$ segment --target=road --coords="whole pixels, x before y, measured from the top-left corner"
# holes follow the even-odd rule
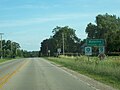
[[[28,59],[23,59],[15,60],[1,64],[0,65],[0,90],[95,90],[95,89],[91,87],[84,82],[78,79],[71,75],[70,74],[59,67],[56,66],[52,64],[48,61],[44,59],[40,58],[30,58]]]

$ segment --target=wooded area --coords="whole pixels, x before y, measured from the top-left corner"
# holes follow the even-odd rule
[[[0,56],[3,56],[0,58],[10,58],[23,57],[27,58],[28,57],[38,57],[39,55],[39,51],[30,51],[24,50],[20,48],[20,44],[16,42],[14,42],[10,40],[2,40],[2,51],[0,51]],[[1,40],[0,42],[1,44]]]
[[[101,14],[97,16],[96,17],[95,23],[93,24],[94,23],[89,23],[87,26],[85,31],[87,35],[87,37],[86,39],[82,40],[80,38],[79,39],[75,33],[76,30],[73,29],[67,26],[63,27],[58,27],[57,25],[57,27],[53,29],[52,34],[53,32],[53,36],[52,36],[48,39],[43,40],[43,42],[41,44],[41,52],[40,50],[41,55],[45,56],[49,55],[49,53],[53,56],[56,52],[57,54],[57,49],[61,48],[61,52],[63,52],[63,38],[64,40],[64,47],[65,53],[82,53],[81,47],[85,44],[86,40],[87,39],[104,39],[106,42],[105,46],[106,52],[106,54],[108,54],[112,52],[120,52],[120,18],[115,15],[110,15],[106,13],[107,14],[101,15]],[[64,39],[63,37],[64,34]]]
[[[0,56],[2,56],[4,58],[14,58],[18,56],[21,57],[22,55],[22,50],[21,52],[19,43],[13,42],[11,40],[7,40],[6,42],[6,40],[2,40],[2,50],[0,54]],[[0,42],[1,44],[1,40]]]
[[[10,40],[2,40],[2,44],[3,44],[2,50],[0,54],[2,57],[6,58],[23,57],[29,57],[46,56],[55,56],[58,54],[58,50],[60,50],[61,54],[69,54],[67,55],[76,54],[82,54],[84,53],[83,50],[85,46],[86,40],[87,39],[103,39],[106,41],[105,46],[106,54],[115,54],[120,55],[120,22],[120,18],[115,15],[110,15],[106,13],[107,14],[101,15],[101,14],[96,16],[95,23],[88,23],[88,24],[85,31],[88,37],[83,40],[80,39],[76,34],[76,30],[67,26],[62,27],[56,26],[52,31],[53,35],[49,38],[42,41],[41,44],[40,51],[30,51],[22,50],[19,43],[13,42]]]

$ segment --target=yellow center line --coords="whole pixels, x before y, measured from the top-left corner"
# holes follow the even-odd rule
[[[0,90],[10,79],[10,77],[11,79],[13,75],[14,76],[18,71],[24,67],[26,66],[24,65],[27,65],[29,61],[27,60],[28,61],[24,61],[24,63],[20,64],[17,68],[16,70],[15,70],[11,73],[6,74],[6,75],[1,78],[0,79]]]

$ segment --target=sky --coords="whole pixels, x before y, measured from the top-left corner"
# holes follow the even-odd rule
[[[4,33],[3,38],[3,39],[7,40],[11,40],[16,42],[20,44],[21,48],[22,49],[30,51],[36,51],[40,50],[40,47],[41,43],[43,40],[48,38],[53,35],[52,32],[53,29],[57,26],[62,26],[60,27],[68,26],[76,30],[76,34],[79,38],[83,39],[87,36],[85,32],[85,29],[88,23],[93,22],[91,23],[95,23],[95,17],[99,14],[103,14],[107,13],[111,15],[113,15],[113,14],[119,17],[120,17],[120,0],[0,0],[0,33]]]

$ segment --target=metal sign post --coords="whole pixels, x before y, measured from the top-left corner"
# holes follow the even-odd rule
[[[61,52],[61,48],[58,48],[57,50],[58,54],[59,56]]]
[[[103,46],[101,47],[99,47],[99,54],[103,53],[104,55],[105,51],[105,47]]]
[[[92,47],[85,47],[85,55],[92,55]]]
[[[50,52],[52,51],[48,50],[48,55],[50,58]]]
[[[102,60],[106,57],[105,52],[105,47],[103,46],[101,47],[99,47],[99,55],[98,56],[100,60]]]
[[[99,56],[101,60],[101,56],[103,59],[105,55],[105,40],[103,39],[88,39],[87,38],[86,43],[88,47],[85,48],[85,55],[88,55],[88,61],[89,59],[89,55],[92,55],[92,48],[90,47],[99,47],[99,53],[98,58]]]
[[[89,62],[89,57],[91,54],[92,56],[92,47],[85,47],[85,55],[87,55],[88,56],[88,60]]]

